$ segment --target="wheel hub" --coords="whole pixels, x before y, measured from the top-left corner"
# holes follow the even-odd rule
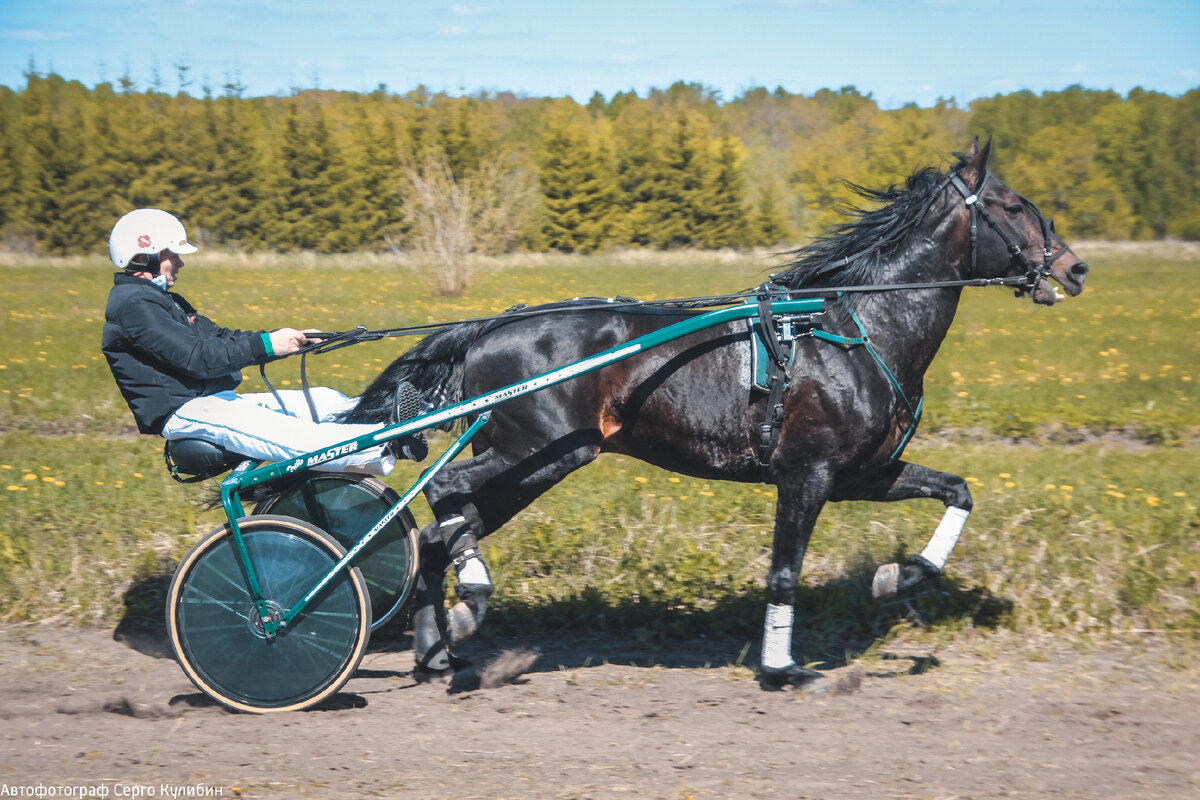
[[[267,635],[263,621],[256,605],[251,604],[247,616],[247,620],[252,633],[259,638],[266,639]],[[272,622],[278,623],[282,618],[284,614],[284,610],[276,602],[267,600],[266,605]]]

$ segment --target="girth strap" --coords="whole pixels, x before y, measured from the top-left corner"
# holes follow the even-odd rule
[[[758,300],[759,319],[758,324],[758,334],[770,357],[767,363],[767,379],[768,397],[765,416],[758,428],[759,437],[757,455],[760,466],[765,467],[769,466],[772,455],[777,445],[784,415],[783,393],[787,386],[787,376],[786,367],[789,360],[789,355],[776,332],[772,310],[772,288],[768,282],[759,287],[763,291]]]

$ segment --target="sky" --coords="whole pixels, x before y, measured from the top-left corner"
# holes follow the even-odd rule
[[[572,0],[0,0],[0,85],[21,90],[27,72],[54,73],[90,86],[129,75],[137,88],[220,94],[225,83],[241,83],[247,96],[277,95],[308,88],[369,92],[382,85],[401,95],[420,85],[453,95],[505,91],[528,96],[570,96],[583,103],[597,90],[609,99],[615,92],[667,87],[678,80],[703,84],[729,100],[756,86],[808,94],[852,85],[887,109],[913,103],[926,107],[951,97],[964,107],[975,99],[1027,89],[1039,94],[1076,85],[1125,93],[1136,86],[1177,96],[1200,85],[1200,0]]]

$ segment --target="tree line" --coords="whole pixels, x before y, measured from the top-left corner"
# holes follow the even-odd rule
[[[994,171],[1055,218],[1060,233],[1075,238],[1200,238],[1200,88],[1177,97],[1137,89],[1126,95],[1077,87],[1039,95],[1023,92],[976,100],[966,109],[951,101],[886,111],[851,86],[804,95],[757,87],[729,100],[700,84],[680,83],[645,93],[595,94],[588,102],[488,93],[460,97],[426,91],[352,93],[304,89],[285,97],[248,97],[237,83],[189,94],[184,67],[175,94],[156,86],[140,89],[128,77],[94,87],[30,69],[19,92],[0,86],[0,248],[49,254],[102,252],[111,225],[126,210],[147,205],[169,209],[183,219],[193,239],[206,246],[243,250],[345,252],[450,247],[455,254],[543,250],[586,252],[622,247],[778,247],[819,234],[854,197],[846,182],[878,188],[897,183],[921,166],[941,166],[976,135],[995,138]]]

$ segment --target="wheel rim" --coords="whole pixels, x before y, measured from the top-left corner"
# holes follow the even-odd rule
[[[202,684],[215,690],[224,699],[258,708],[289,706],[319,694],[337,678],[355,654],[359,636],[359,611],[351,579],[334,579],[308,606],[287,631],[268,640],[257,616],[231,536],[226,536],[199,557],[180,591],[175,611],[182,654]],[[285,614],[336,562],[335,556],[316,541],[275,526],[274,530],[243,530],[243,537],[272,616]]]
[[[310,522],[329,533],[349,550],[383,517],[399,498],[387,485],[362,478],[334,473],[314,476],[304,483],[267,502],[255,512],[290,516]],[[406,509],[396,516],[355,559],[368,587],[373,612],[372,628],[377,628],[391,618],[407,599],[412,583],[414,553],[409,534],[411,516]]]

